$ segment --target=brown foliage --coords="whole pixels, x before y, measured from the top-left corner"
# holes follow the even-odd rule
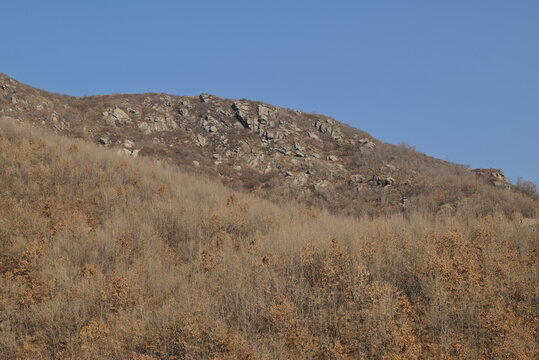
[[[352,218],[331,216],[324,210],[306,209],[292,203],[281,206],[238,193],[204,179],[180,173],[174,168],[144,159],[130,160],[79,141],[67,141],[18,124],[2,122],[0,128],[0,354],[7,359],[422,359],[537,358],[539,326],[537,304],[539,221],[504,210],[476,211],[473,204],[442,216],[430,215],[430,202],[451,201],[451,195],[437,192],[420,211],[388,216]],[[453,187],[472,192],[475,183],[465,181]]]

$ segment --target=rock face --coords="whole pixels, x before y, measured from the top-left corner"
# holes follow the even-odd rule
[[[486,168],[480,168],[478,169],[474,169],[473,172],[479,176],[485,179],[495,186],[499,187],[503,187],[507,184],[505,176],[502,170],[498,169]]]
[[[257,107],[257,112],[259,116],[258,121],[259,119],[259,123],[263,124],[267,124],[267,123],[269,120],[270,109],[264,105],[260,104]]]
[[[187,171],[193,171],[218,180],[232,187],[274,198],[294,199],[349,214],[378,211],[391,206],[397,211],[411,208],[418,190],[430,192],[421,195],[427,197],[438,192],[434,184],[444,184],[444,174],[437,180],[432,174],[472,173],[469,169],[428,157],[418,152],[403,153],[398,147],[380,142],[364,132],[341,123],[327,116],[286,109],[255,101],[226,99],[204,93],[196,97],[177,97],[164,94],[121,95],[75,98],[48,93],[19,83],[0,74],[0,117],[8,117],[45,126],[63,135],[81,138],[116,150],[127,156],[150,156],[176,164]],[[474,173],[496,186],[507,186],[503,172],[495,169],[477,169]]]

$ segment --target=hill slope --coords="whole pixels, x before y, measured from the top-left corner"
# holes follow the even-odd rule
[[[8,119],[0,119],[0,352],[5,359],[328,359],[509,358],[532,359],[538,357],[537,274],[539,227],[537,220],[495,212],[487,216],[451,215],[442,218],[412,211],[402,214],[359,218],[341,217],[291,204],[280,206],[180,171],[175,167],[142,158],[134,159],[80,140],[72,140]]]
[[[129,156],[150,156],[175,164],[192,173],[201,174],[239,190],[252,192],[278,201],[292,198],[309,205],[322,206],[337,214],[372,214],[397,212],[406,209],[420,209],[436,212],[468,211],[472,213],[488,213],[499,207],[508,213],[517,211],[532,217],[538,210],[537,195],[522,193],[506,182],[502,172],[494,169],[482,169],[478,171],[429,157],[406,146],[395,146],[378,141],[368,134],[323,115],[307,114],[254,101],[225,99],[206,94],[195,97],[180,97],[163,94],[115,95],[78,98],[53,94],[24,85],[0,73],[0,116],[5,116],[51,128],[58,133],[113,148]]]

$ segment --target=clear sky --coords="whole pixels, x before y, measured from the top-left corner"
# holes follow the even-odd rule
[[[429,155],[474,167],[501,167],[513,181],[519,176],[537,183],[539,179],[539,0],[357,1],[211,1],[100,1],[18,1],[3,1],[0,7],[0,34],[1,40],[0,71],[25,83],[48,90],[73,95],[83,95],[158,91],[179,95],[195,95],[206,91],[223,97],[256,99],[285,107],[326,114],[370,133],[378,139],[392,143],[406,142]]]

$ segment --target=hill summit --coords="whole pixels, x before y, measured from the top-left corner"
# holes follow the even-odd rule
[[[391,146],[327,117],[282,109],[258,102],[222,99],[204,94],[199,97],[175,97],[163,94],[121,95],[78,98],[46,93],[3,76],[0,85],[0,353],[3,359],[129,359],[133,360],[184,359],[535,359],[539,357],[537,303],[539,232],[536,192],[506,183],[502,172],[495,169],[472,169],[427,157],[406,146]]]
[[[369,134],[324,115],[306,113],[251,100],[231,100],[208,94],[197,96],[174,96],[160,93],[108,95],[104,96],[76,97],[54,94],[22,84],[0,73],[0,115],[50,128],[62,135],[82,139],[114,149],[128,156],[149,156],[175,164],[186,171],[201,174],[239,190],[251,192],[278,201],[292,198],[311,206],[321,206],[339,214],[372,214],[403,211],[407,209],[425,209],[436,212],[445,212],[464,207],[473,212],[488,212],[499,206],[510,212],[516,209],[530,217],[537,209],[536,197],[523,194],[506,182],[502,171],[497,169],[473,169],[430,157],[405,144],[397,146],[380,142]]]

